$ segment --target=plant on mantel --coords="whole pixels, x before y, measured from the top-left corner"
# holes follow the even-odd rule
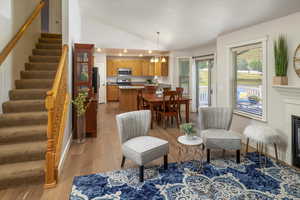
[[[274,41],[274,48],[275,68],[275,72],[276,76],[273,77],[273,84],[276,85],[288,85],[287,68],[288,70],[288,51],[287,40],[285,36],[284,35],[280,35],[277,40]]]

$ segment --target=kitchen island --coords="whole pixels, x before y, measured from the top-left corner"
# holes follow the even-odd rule
[[[125,112],[137,110],[137,98],[138,90],[140,90],[144,88],[144,86],[119,86],[119,107],[120,111]]]

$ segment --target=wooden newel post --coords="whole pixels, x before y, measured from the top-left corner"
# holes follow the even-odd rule
[[[47,188],[52,188],[56,186],[55,164],[55,142],[53,130],[53,124],[54,110],[53,93],[47,93],[46,103],[46,107],[48,111],[48,119],[47,138],[47,146],[46,159],[45,178],[45,183],[44,187]]]

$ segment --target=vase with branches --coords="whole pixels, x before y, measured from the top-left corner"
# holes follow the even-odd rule
[[[76,130],[77,142],[79,143],[83,143],[85,142],[86,134],[86,128],[85,115],[87,108],[88,105],[87,104],[88,91],[80,91],[73,101],[72,102],[72,103],[74,106],[76,113],[76,119],[77,121],[76,126]]]
[[[287,40],[285,36],[284,35],[280,35],[277,40],[274,41],[274,48],[275,68],[275,72],[276,76],[274,77],[273,78],[273,84],[278,85],[287,85],[288,83],[287,73],[288,65],[288,49]]]

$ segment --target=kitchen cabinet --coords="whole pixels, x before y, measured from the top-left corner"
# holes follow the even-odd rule
[[[168,76],[168,57],[165,57],[167,61],[167,62],[162,63],[164,62],[161,62],[155,63],[155,75],[158,76]]]
[[[119,86],[117,85],[107,85],[107,101],[119,101]]]
[[[111,59],[107,59],[107,75],[108,77],[117,76],[117,70],[118,70],[117,68],[117,64],[119,63],[115,63],[117,62]]]
[[[149,59],[128,59],[112,58],[108,58],[107,63],[107,76],[110,77],[117,76],[118,74],[118,68],[128,68],[132,70],[132,76],[168,76],[168,61],[168,57],[165,57],[167,61],[167,62],[163,63],[160,62],[156,63],[151,63]]]
[[[145,60],[142,61],[142,76],[149,76],[150,65],[150,61],[145,59]]]
[[[130,62],[132,71],[132,76],[142,76],[142,72],[143,60],[133,60]]]

